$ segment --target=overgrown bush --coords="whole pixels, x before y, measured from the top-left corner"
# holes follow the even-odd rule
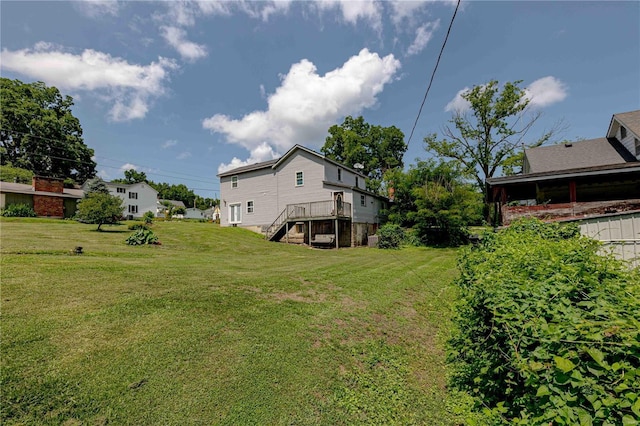
[[[153,212],[151,211],[146,211],[143,216],[143,220],[144,224],[149,225],[151,225],[153,222],[155,218],[155,216]]]
[[[149,229],[139,229],[131,235],[126,239],[126,244],[131,245],[160,244],[157,236],[154,232]]]
[[[36,214],[32,207],[27,204],[13,204],[8,206],[3,210],[2,210],[0,214],[5,217],[36,217]]]
[[[379,238],[378,243],[378,247],[382,249],[395,249],[399,248],[402,244],[405,237],[405,233],[403,229],[399,225],[393,224],[385,224],[378,229],[377,234]]]
[[[450,380],[453,387],[474,397],[477,409],[501,417],[496,423],[530,425],[635,425],[640,417],[640,274],[614,258],[598,256],[599,242],[579,235],[577,226],[566,227],[526,219],[497,234],[486,234],[478,248],[465,248],[459,262],[460,276],[457,282],[461,292],[456,314],[454,332],[449,343],[449,359],[453,373]]]

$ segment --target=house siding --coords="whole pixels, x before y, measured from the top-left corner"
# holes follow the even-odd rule
[[[277,208],[278,202],[277,198],[276,179],[274,172],[270,167],[238,174],[237,188],[232,188],[231,182],[233,175],[220,177],[220,188],[222,196],[220,212],[220,226],[230,226],[230,206],[239,203],[241,211],[241,222],[238,226],[260,228],[271,224],[279,212]],[[254,213],[247,214],[247,202],[250,200],[254,201]]]
[[[147,211],[151,211],[155,215],[157,211],[157,191],[146,183],[126,184],[121,184],[109,182],[108,181],[107,186],[111,195],[119,197],[123,200],[123,216],[131,216],[135,218],[141,218]],[[129,213],[129,207],[133,205],[137,206],[137,213]],[[137,199],[130,199],[129,196],[130,192],[137,193]],[[125,188],[125,193],[117,192],[117,188]]]
[[[297,154],[286,159],[282,164],[278,165],[276,177],[277,183],[277,211],[272,220],[289,204],[327,200],[331,200],[331,192],[327,190],[323,187],[323,181],[325,174],[323,159],[305,151],[301,150]],[[301,186],[296,186],[296,172],[304,172],[304,184]]]
[[[630,129],[626,128],[626,137],[622,139],[622,129],[623,125],[621,123],[616,133],[616,137],[622,144],[636,159],[640,160],[640,155],[637,155],[636,151],[635,142],[636,139],[640,139],[640,135],[634,134]]]

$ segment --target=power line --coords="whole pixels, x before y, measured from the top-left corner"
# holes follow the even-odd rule
[[[169,173],[173,173],[180,176],[171,175],[150,171],[144,173],[150,175],[168,178],[211,184],[220,186],[216,182],[212,182],[213,179],[209,179],[205,177],[198,176],[175,171],[169,171]],[[84,161],[78,159],[58,156],[26,150],[24,151],[36,156],[53,158],[55,159],[74,162],[78,164],[91,165],[92,162]],[[52,142],[61,142],[55,139],[23,132],[14,130],[9,128],[2,128],[1,130],[12,132]],[[98,155],[94,155],[95,158],[101,158],[105,160],[127,163],[128,161],[109,158]],[[93,162],[102,167],[121,170],[121,167],[113,166],[102,163]],[[144,165],[139,166],[151,170],[154,168]],[[181,176],[189,176],[197,179],[192,179],[183,177]],[[212,191],[217,191],[217,189],[206,189]]]
[[[431,87],[445,47],[451,31],[453,23],[455,19],[461,0],[457,0],[457,4],[450,22],[448,29],[435,65],[427,88],[416,118],[409,137],[407,142],[407,146],[409,146],[416,127],[429,92]]]

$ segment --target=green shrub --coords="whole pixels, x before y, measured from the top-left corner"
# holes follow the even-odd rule
[[[154,213],[150,211],[146,211],[143,216],[143,220],[144,224],[149,225],[151,225],[153,222],[155,218],[155,217]]]
[[[149,229],[139,229],[131,235],[126,239],[126,244],[130,245],[160,244],[158,238],[154,232]]]
[[[27,204],[13,204],[6,207],[0,214],[5,217],[36,217],[36,214],[32,207]]]
[[[378,229],[377,235],[379,236],[378,247],[382,249],[396,249],[400,247],[405,237],[405,233],[403,229],[399,225],[393,224],[385,224]]]
[[[497,234],[486,234],[478,247],[464,249],[459,263],[460,277],[456,280],[461,292],[456,312],[454,332],[449,342],[449,360],[452,368],[451,385],[475,398],[477,410],[488,410],[502,419],[501,423],[519,424],[588,425],[633,425],[640,415],[640,274],[614,258],[598,256],[599,242],[578,235],[576,226],[565,227],[526,219]]]
[[[11,166],[10,164],[0,166],[0,181],[9,182],[13,182],[25,184],[31,184],[34,174],[32,171],[25,169]]]

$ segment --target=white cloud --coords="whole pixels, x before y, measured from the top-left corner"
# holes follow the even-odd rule
[[[235,156],[229,164],[221,164],[218,168],[218,173],[222,173],[228,170],[261,162],[277,158],[281,155],[274,151],[272,147],[265,142],[264,142],[251,150],[250,157],[246,160],[241,160],[236,157]]]
[[[2,68],[36,79],[66,90],[91,92],[97,97],[113,104],[109,114],[110,118],[115,121],[125,121],[145,117],[153,100],[167,92],[165,86],[171,71],[177,68],[175,61],[160,57],[158,61],[145,65],[132,64],[123,59],[90,49],[86,49],[80,55],[67,52],[61,47],[40,41],[32,48],[13,51],[2,49]]]
[[[377,96],[392,79],[402,64],[391,55],[382,58],[376,53],[363,49],[356,55],[348,59],[341,67],[328,72],[322,76],[318,74],[315,65],[306,59],[292,65],[288,73],[281,77],[281,85],[267,99],[268,109],[251,112],[238,120],[222,114],[217,114],[203,120],[203,127],[226,136],[227,141],[244,147],[254,155],[255,151],[266,143],[273,151],[282,153],[295,144],[320,147],[325,137],[327,129],[337,121],[347,115],[360,113],[363,109],[373,107],[377,100]]]
[[[83,0],[79,1],[75,1],[72,3],[75,8],[87,17],[94,18],[99,18],[105,16],[117,16],[120,9],[120,3],[115,0]]]
[[[125,171],[133,169],[134,170],[138,170],[139,166],[129,163],[125,163],[120,167],[120,171],[124,172]]]
[[[391,7],[391,12],[390,14],[392,22],[398,27],[402,25],[406,25],[407,23],[412,27],[418,12],[425,9],[427,4],[432,2],[432,0],[416,0],[412,1],[398,0],[393,0],[388,3]]]
[[[533,107],[545,107],[561,101],[565,99],[567,95],[567,88],[566,84],[552,76],[548,76],[539,79],[531,83],[525,90],[526,95],[530,100],[529,106]]]
[[[168,140],[164,142],[161,147],[164,149],[166,149],[177,145],[179,141],[175,140]]]
[[[170,26],[168,27],[161,27],[162,35],[165,40],[173,47],[174,47],[184,60],[185,59],[191,62],[201,58],[207,56],[207,50],[205,46],[190,41],[186,39],[186,31],[176,27]]]
[[[192,156],[191,152],[185,151],[181,153],[176,157],[179,160],[183,160],[188,158]]]
[[[426,23],[418,28],[416,31],[416,36],[413,42],[407,51],[407,55],[414,55],[420,53],[427,45],[431,39],[434,32],[438,29],[440,24],[439,18],[438,20],[431,22]]]
[[[110,180],[110,176],[108,172],[106,170],[102,169],[101,169],[97,172],[97,176],[101,178],[106,181]]]
[[[350,24],[355,25],[360,20],[367,22],[379,33],[382,29],[382,4],[373,0],[319,0],[314,3],[319,11],[331,10],[336,9],[340,9],[342,20]]]
[[[445,111],[450,112],[463,113],[469,110],[471,106],[469,102],[462,97],[462,95],[470,90],[469,86],[457,92],[456,96],[445,106]]]

